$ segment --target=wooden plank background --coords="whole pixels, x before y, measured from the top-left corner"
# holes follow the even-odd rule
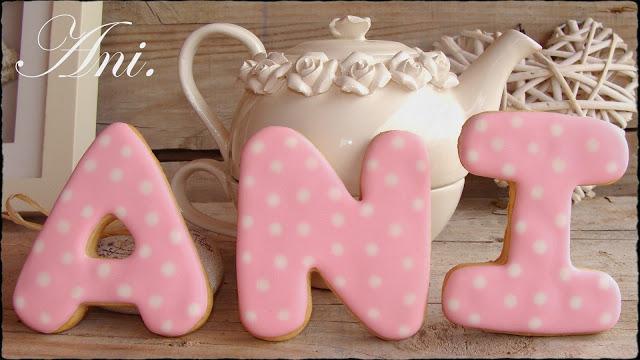
[[[102,50],[112,52],[122,51],[129,60],[143,41],[147,44],[141,57],[155,72],[153,76],[115,77],[106,72],[100,79],[98,110],[98,131],[118,120],[136,125],[165,166],[169,177],[187,160],[202,157],[217,157],[217,146],[182,93],[177,73],[177,56],[186,37],[202,25],[214,22],[229,22],[243,26],[255,33],[263,42],[268,50],[283,51],[303,41],[330,37],[328,22],[335,17],[350,14],[372,17],[372,25],[368,38],[400,41],[410,46],[430,49],[432,43],[443,35],[455,34],[465,29],[483,29],[489,31],[502,31],[519,26],[530,36],[543,44],[554,28],[567,20],[591,17],[614,29],[632,49],[637,47],[637,5],[631,2],[322,2],[175,2],[104,2],[103,22],[132,21],[133,25],[116,27],[104,40]],[[195,59],[194,70],[197,84],[203,95],[228,126],[237,101],[243,90],[236,78],[240,64],[247,56],[246,49],[237,41],[219,36],[203,41]],[[218,201],[224,198],[211,176],[196,174],[188,185],[190,198],[199,202]],[[615,185],[598,190],[601,195],[629,195],[637,192],[635,157],[626,177]],[[489,179],[480,179],[470,176],[464,196],[482,197],[504,195]],[[630,147],[635,155],[637,147],[637,121],[633,121],[628,130]]]

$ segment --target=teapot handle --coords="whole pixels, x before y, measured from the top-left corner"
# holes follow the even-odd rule
[[[251,56],[261,52],[265,52],[264,44],[251,32],[237,25],[226,23],[215,23],[203,26],[188,36],[183,45],[179,57],[179,76],[182,88],[188,100],[204,123],[218,145],[223,157],[226,162],[228,155],[228,150],[230,134],[223,124],[213,112],[206,102],[196,86],[193,75],[193,60],[198,47],[202,40],[208,36],[215,34],[222,34],[227,35],[242,42],[249,50]]]

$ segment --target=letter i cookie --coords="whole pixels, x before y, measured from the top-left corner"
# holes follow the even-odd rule
[[[426,150],[419,138],[407,132],[393,131],[381,134],[372,141],[364,157],[361,184],[362,201],[355,200],[317,149],[304,137],[291,129],[282,127],[268,127],[255,134],[244,147],[241,166],[237,252],[237,271],[239,303],[242,323],[250,333],[259,338],[277,341],[293,337],[305,328],[311,312],[310,272],[316,271],[359,320],[373,333],[383,339],[402,339],[412,336],[421,328],[424,318],[429,280],[430,226],[430,176]]]
[[[147,329],[155,333],[167,336],[179,336],[199,328],[208,318],[212,305],[212,293],[195,247],[157,160],[135,129],[123,123],[115,123],[104,130],[84,154],[61,193],[34,244],[18,279],[13,298],[14,307],[20,319],[29,327],[40,332],[53,333],[64,331],[79,322],[90,305],[136,305]],[[115,215],[129,230],[135,241],[135,249],[131,256],[123,259],[107,259],[96,256],[96,244],[100,231]]]
[[[576,185],[611,183],[624,174],[628,161],[628,147],[622,130],[608,123],[591,118],[582,118],[562,114],[527,112],[480,114],[471,118],[464,126],[459,141],[459,155],[464,166],[472,173],[486,177],[506,179],[510,184],[509,214],[503,250],[499,258],[490,263],[457,265],[445,277],[442,299],[444,313],[450,321],[464,326],[498,332],[535,335],[550,335],[594,333],[612,328],[620,317],[621,297],[617,283],[607,273],[573,267],[570,258],[570,242],[571,194]]]

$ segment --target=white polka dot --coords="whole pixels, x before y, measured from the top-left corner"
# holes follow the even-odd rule
[[[403,229],[401,225],[396,223],[392,223],[394,224],[389,225],[388,232],[389,236],[396,238],[402,235]]]
[[[412,293],[407,293],[403,298],[403,304],[407,306],[409,306],[415,303],[416,297],[416,295]]]
[[[202,310],[199,304],[195,303],[190,303],[187,309],[187,313],[189,317],[194,317],[192,318],[199,317],[201,314],[202,316]]]
[[[126,284],[121,284],[117,289],[117,293],[118,297],[125,299],[130,298],[132,294],[132,289],[130,285]]]
[[[16,296],[14,299],[14,304],[15,308],[19,309],[23,309],[25,306],[26,302],[23,296]]]
[[[79,286],[75,286],[71,291],[71,296],[72,298],[77,300],[81,298],[82,297],[84,293],[84,289],[83,288]]]
[[[582,298],[579,296],[571,296],[569,304],[571,309],[576,310],[580,309],[582,306]]]
[[[116,182],[120,182],[123,178],[123,174],[124,176],[122,169],[118,168],[115,168],[111,170],[109,176],[111,181]]]
[[[598,151],[599,147],[599,143],[595,138],[591,138],[587,140],[586,145],[587,151],[592,153]]]
[[[447,308],[452,311],[456,311],[460,308],[460,304],[459,300],[455,299],[449,299],[447,302]]]
[[[84,170],[88,172],[93,172],[97,168],[97,164],[95,160],[91,159],[87,159],[84,163],[83,166]]]
[[[38,286],[43,287],[47,287],[51,282],[51,276],[46,272],[39,272],[37,276],[37,282]]]
[[[487,284],[487,280],[484,276],[480,275],[477,275],[473,280],[473,287],[477,289],[481,289],[485,288]]]
[[[309,170],[313,170],[317,169],[318,165],[319,165],[318,160],[314,157],[310,157],[305,160],[305,167]]]
[[[424,207],[425,203],[423,199],[421,198],[417,198],[412,201],[412,206],[413,210],[418,211],[422,210]]]
[[[302,222],[298,224],[296,228],[297,234],[304,237],[308,236],[310,234],[311,230],[310,224],[307,222]]]
[[[172,244],[179,244],[182,240],[182,233],[181,231],[177,229],[174,229],[170,231],[169,235],[169,239]]]
[[[286,268],[288,263],[287,258],[283,255],[276,255],[274,259],[274,266],[278,269],[282,270]]]
[[[406,337],[410,335],[411,333],[409,327],[405,326],[407,325],[403,325],[398,328],[398,335],[402,337]]]
[[[547,250],[548,246],[543,240],[536,240],[533,244],[533,250],[536,254],[540,255],[544,254]]]
[[[473,325],[477,325],[480,323],[481,319],[480,315],[476,313],[473,313],[469,315],[468,319],[469,323]]]
[[[384,180],[386,185],[390,187],[395,187],[398,183],[399,180],[397,175],[393,173],[390,173],[386,175]]]
[[[158,215],[156,212],[150,212],[145,215],[145,220],[146,224],[150,226],[154,226],[158,224],[159,220]]]
[[[418,172],[425,172],[427,168],[427,162],[421,159],[416,161],[416,168]]]
[[[264,149],[265,146],[263,142],[259,141],[254,141],[250,146],[251,151],[255,154],[257,154],[261,153]]]
[[[600,317],[600,323],[603,325],[608,325],[612,321],[612,317],[610,313],[606,312],[604,312]]]
[[[330,199],[331,200],[335,202],[336,201],[337,201],[341,198],[342,194],[340,188],[336,187],[331,187],[328,191],[328,195]]]
[[[567,216],[564,214],[557,214],[555,218],[555,225],[559,228],[564,228],[567,224]]]
[[[254,223],[254,220],[252,216],[248,215],[244,215],[242,218],[241,225],[242,223],[242,227],[246,229],[252,227]]]
[[[173,325],[171,320],[166,320],[162,323],[161,328],[162,330],[166,332],[170,332],[172,329]]]
[[[614,162],[609,162],[608,164],[607,162],[606,169],[607,173],[612,174],[617,172],[618,170],[618,165]]]
[[[246,311],[244,314],[244,319],[248,322],[252,323],[256,321],[257,319],[257,314],[253,311]]]
[[[42,312],[39,318],[41,323],[46,324],[48,324],[51,320],[51,316],[46,312]]]
[[[522,271],[521,267],[519,264],[515,263],[513,264],[512,264],[508,267],[507,272],[510,277],[515,278],[521,275]]]
[[[278,194],[274,193],[270,193],[267,197],[266,200],[268,206],[271,207],[277,207],[280,203],[280,198]]]
[[[524,121],[521,117],[517,116],[514,116],[511,120],[510,122],[512,127],[514,128],[518,128],[522,127]]]
[[[528,323],[528,327],[530,330],[534,330],[538,329],[542,326],[542,322],[540,318],[536,317],[532,317],[529,321]]]
[[[393,148],[398,149],[402,149],[405,145],[405,141],[402,137],[398,136],[397,136],[392,139],[392,144]]]
[[[563,132],[563,128],[562,125],[558,124],[553,124],[552,126],[551,124],[550,131],[552,136],[557,137],[561,136]]]
[[[504,306],[509,309],[510,309],[514,308],[517,304],[517,300],[516,296],[512,294],[509,294],[504,297]]]
[[[270,283],[267,279],[261,278],[263,279],[258,279],[256,285],[257,290],[261,291],[262,292],[268,291],[270,287]]]
[[[171,277],[175,274],[176,270],[176,267],[174,263],[169,261],[166,262],[161,265],[161,271],[164,276],[167,277]]]
[[[44,241],[41,239],[39,239],[35,241],[33,247],[33,251],[36,253],[41,253],[44,251],[45,245]]]
[[[373,243],[367,243],[365,247],[365,253],[369,256],[376,256],[378,253],[379,249],[377,244]]]
[[[163,297],[159,295],[153,295],[149,297],[148,302],[149,306],[153,309],[157,309],[160,308],[163,302]]]
[[[284,309],[283,309],[279,311],[277,315],[277,319],[281,321],[285,321],[289,320],[290,315],[288,310]]]
[[[287,137],[285,140],[285,146],[292,149],[296,147],[298,143],[298,139],[294,137]]]
[[[98,276],[103,279],[109,276],[111,269],[109,264],[105,263],[101,263],[98,267],[97,270]]]
[[[105,147],[109,145],[111,141],[111,137],[108,135],[103,135],[99,137],[99,144],[103,147]]]
[[[569,280],[571,276],[571,272],[570,269],[566,268],[562,268],[559,273],[559,276],[561,280],[565,282]]]
[[[296,197],[298,202],[301,203],[306,203],[309,201],[311,194],[309,190],[305,188],[301,188],[303,189],[298,190]]]
[[[282,225],[279,223],[271,223],[270,225],[269,223],[269,228],[268,230],[270,235],[273,236],[280,236],[282,233]]]
[[[152,248],[147,244],[143,244],[140,248],[140,250],[139,254],[141,258],[145,259],[150,257],[152,252]]]
[[[530,142],[527,147],[527,151],[531,154],[536,154],[538,153],[540,149],[538,144],[535,142]]]
[[[375,289],[380,287],[382,283],[382,278],[376,275],[372,275],[371,277],[370,275],[368,282],[370,287]]]
[[[378,319],[380,316],[380,311],[376,308],[370,308],[367,312],[367,316],[372,319]]]
[[[139,187],[140,192],[144,195],[148,195],[152,192],[153,188],[153,186],[151,182],[147,180],[143,180],[145,181],[140,182]]]
[[[344,225],[345,219],[343,214],[341,213],[336,213],[332,215],[331,220],[332,225],[336,227],[341,227]]]
[[[81,216],[84,218],[88,218],[92,216],[93,212],[93,207],[89,205],[85,205],[87,206],[84,206],[81,212]]]
[[[534,186],[531,191],[531,194],[532,198],[537,200],[542,198],[544,191],[543,187],[538,185],[539,186]]]
[[[413,259],[409,257],[405,257],[402,261],[402,265],[405,270],[409,270],[413,268],[414,267],[414,263]]]
[[[369,217],[373,214],[374,210],[374,208],[372,204],[368,203],[362,203],[361,207],[359,212],[362,217]]]
[[[333,243],[331,246],[331,251],[333,255],[338,256],[342,256],[344,252],[344,248],[342,244],[340,243]]]
[[[487,121],[484,119],[480,119],[476,121],[474,125],[475,130],[482,132],[486,131],[488,126]]]
[[[547,295],[543,292],[537,292],[536,294],[535,292],[533,299],[533,303],[536,305],[541,306],[545,304],[547,300]]]
[[[248,251],[244,251],[242,254],[242,262],[246,264],[248,264],[252,262],[252,254]]]
[[[344,287],[346,284],[346,279],[342,276],[338,276],[334,278],[334,285],[338,288],[344,288]]]
[[[311,256],[304,256],[302,260],[302,264],[306,267],[310,267],[314,265],[315,263],[315,258]]]
[[[368,159],[366,163],[366,169],[369,171],[373,171],[377,170],[379,166],[379,162],[375,159]]]
[[[118,206],[115,210],[115,214],[117,217],[122,219],[123,218],[126,216],[127,212],[125,208],[121,206]]]
[[[515,231],[520,234],[524,233],[526,231],[527,227],[526,221],[520,220],[516,222],[515,227]]]
[[[69,232],[70,228],[70,224],[68,221],[64,220],[60,220],[57,225],[57,229],[59,232],[64,234]]]
[[[70,254],[72,253],[67,251],[62,254],[60,258],[61,263],[65,265],[68,265],[72,263],[74,258],[72,254]]]
[[[126,145],[122,147],[120,151],[121,156],[126,157],[124,158],[128,158],[130,157],[132,153],[132,148]]]
[[[467,151],[466,156],[466,160],[470,163],[475,163],[478,161],[479,157],[478,151],[471,149]]]
[[[255,179],[254,177],[250,175],[247,175],[243,177],[241,181],[241,184],[248,187],[253,187],[251,186],[255,185]]]
[[[603,290],[609,289],[611,283],[611,279],[608,274],[602,273],[599,277],[598,284],[599,288]]]
[[[73,193],[71,190],[67,189],[63,191],[61,195],[61,199],[63,202],[67,202],[70,201],[73,195]]]
[[[282,173],[283,169],[284,166],[282,162],[278,160],[275,160],[270,163],[270,169],[272,173],[278,174]]]
[[[502,138],[496,137],[491,140],[491,147],[494,151],[499,152],[504,148],[504,141]]]
[[[515,168],[513,164],[507,163],[503,165],[502,170],[502,174],[508,177],[510,177],[514,175],[515,173]]]
[[[562,172],[566,169],[566,165],[565,161],[559,158],[555,158],[552,162],[552,166],[553,170],[557,173],[561,173]]]

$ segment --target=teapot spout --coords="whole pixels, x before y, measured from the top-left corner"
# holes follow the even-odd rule
[[[508,30],[493,43],[490,47],[465,70],[459,78],[460,83],[454,90],[456,97],[464,110],[467,118],[482,112],[499,110],[502,93],[507,80],[510,74],[519,61],[531,54],[542,49],[540,45],[532,39],[516,30]]]

